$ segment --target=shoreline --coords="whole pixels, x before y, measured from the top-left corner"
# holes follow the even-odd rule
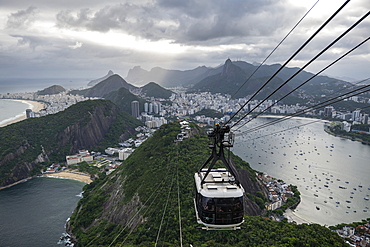
[[[286,209],[285,214],[284,212],[284,216],[288,219],[288,222],[294,221],[295,222],[298,224],[317,224],[319,223],[315,223],[307,220],[297,215],[294,211],[290,209]]]
[[[40,175],[39,177],[47,177],[63,179],[67,179],[76,180],[88,184],[92,182],[92,180],[90,177],[90,175],[81,173],[77,173],[69,171],[62,171],[60,172],[52,173],[48,173]]]
[[[29,178],[22,179],[14,183],[4,186],[0,187],[0,190],[2,190],[13,186],[21,183],[26,182],[29,180],[35,178],[33,177],[27,177]]]
[[[69,171],[61,171],[63,172],[49,173],[45,174],[37,175],[33,177],[29,177],[18,181],[14,183],[4,186],[0,187],[0,190],[2,190],[27,181],[32,179],[36,177],[46,177],[62,179],[67,179],[79,181],[88,184],[92,182],[92,180],[88,174],[78,173],[79,174]]]
[[[3,100],[7,100],[16,101],[28,104],[30,109],[34,112],[38,112],[43,109],[44,109],[44,104],[40,102],[36,101],[26,100],[8,99],[0,99]],[[26,119],[26,114],[24,111],[23,114],[16,115],[15,117],[8,120],[4,120],[4,121],[1,125],[0,123],[0,127],[4,127],[11,124],[21,121]]]

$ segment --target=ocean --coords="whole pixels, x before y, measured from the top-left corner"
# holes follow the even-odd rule
[[[333,136],[325,132],[323,122],[318,122],[292,129],[288,131],[280,132],[282,130],[309,123],[316,119],[295,118],[236,138],[233,152],[249,163],[253,169],[264,172],[273,177],[284,180],[286,183],[296,185],[301,194],[302,201],[295,210],[295,214],[309,221],[325,225],[335,225],[341,223],[359,221],[370,217],[370,201],[364,198],[370,198],[370,168],[369,164],[370,156],[370,146],[351,140]],[[272,121],[274,118],[261,117],[252,121],[240,130],[245,131],[255,126]],[[262,138],[257,138],[270,133],[276,133]]]
[[[0,94],[15,93],[32,92],[36,92],[44,89],[53,85],[59,85],[67,89],[77,89],[87,87],[88,82],[93,79],[77,78],[68,79],[64,78],[37,78],[33,79],[11,78],[0,78]]]
[[[25,102],[19,101],[6,100],[0,99],[0,126],[17,118],[26,114],[26,109],[32,108],[31,107],[31,105]]]
[[[81,197],[82,187],[86,184],[78,181],[52,178],[40,177],[13,186],[0,191],[0,246],[12,247],[45,246],[61,246],[56,244],[60,237],[65,231],[65,225],[66,221],[71,215]]]

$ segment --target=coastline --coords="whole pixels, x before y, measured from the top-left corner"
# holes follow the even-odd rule
[[[92,182],[92,180],[90,177],[90,175],[81,173],[77,173],[69,171],[61,171],[63,172],[49,173],[40,175],[40,177],[47,177],[63,179],[70,179],[80,181],[88,184]]]
[[[1,190],[11,187],[20,183],[26,182],[27,181],[35,177],[29,177],[24,179],[23,179],[11,184],[4,186],[0,187],[0,191]]]
[[[88,174],[79,173],[75,173],[70,171],[62,171],[62,172],[43,174],[38,176],[30,177],[23,179],[11,184],[1,187],[0,186],[0,190],[5,189],[11,187],[20,183],[26,182],[29,180],[34,178],[35,177],[46,177],[62,179],[69,179],[79,181],[88,184],[92,182],[92,180]]]
[[[30,107],[28,108],[32,109],[33,112],[38,112],[44,108],[44,104],[37,101],[25,100],[7,99],[0,99],[2,100],[6,100],[17,101],[28,104]],[[11,124],[21,121],[26,119],[26,114],[24,111],[22,115],[21,114],[12,119],[9,119],[9,121],[6,121],[1,124],[0,123],[0,127],[4,127]]]
[[[286,209],[285,214],[284,212],[284,216],[288,219],[288,222],[292,222],[293,221],[297,223],[298,224],[313,224],[313,222],[311,222],[301,217],[296,214],[295,213],[294,211],[290,209]]]

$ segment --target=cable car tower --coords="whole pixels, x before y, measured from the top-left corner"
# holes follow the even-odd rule
[[[208,146],[212,151],[211,155],[194,176],[196,188],[196,196],[194,200],[196,211],[196,216],[198,223],[204,225],[201,229],[212,230],[233,230],[240,229],[240,225],[244,222],[243,200],[244,190],[238,179],[236,168],[228,162],[225,156],[225,148],[233,146],[233,135],[230,131],[230,126],[221,126],[216,124],[212,132],[207,133],[212,143]],[[213,169],[217,161],[221,160],[225,168],[219,168]],[[209,164],[208,168],[205,167]]]

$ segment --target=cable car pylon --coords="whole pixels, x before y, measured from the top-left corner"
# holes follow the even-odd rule
[[[216,124],[212,132],[208,132],[208,136],[212,142],[209,146],[212,151],[211,155],[201,167],[198,172],[194,174],[196,189],[196,196],[194,200],[197,222],[205,226],[201,229],[212,230],[233,230],[240,229],[240,225],[244,222],[244,210],[243,202],[244,190],[239,181],[237,171],[235,167],[229,163],[225,157],[225,148],[233,146],[233,135],[230,130],[230,126],[225,125],[221,126]],[[219,168],[213,169],[217,161],[221,160],[225,168]],[[209,168],[205,167],[210,163]]]

